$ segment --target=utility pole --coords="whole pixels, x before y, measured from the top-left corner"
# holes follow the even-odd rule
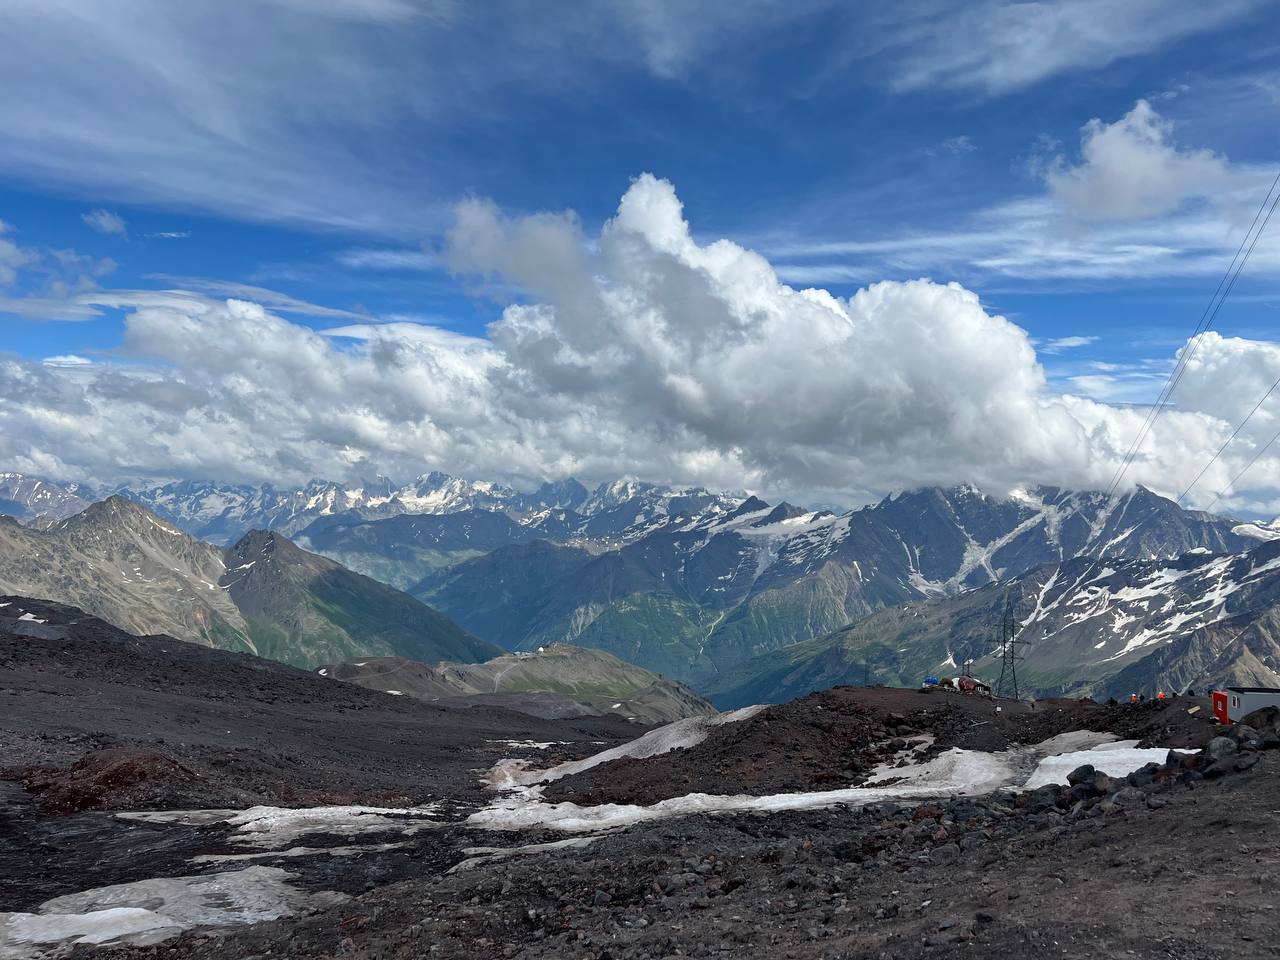
[[[1001,670],[995,691],[997,697],[1005,696],[1007,692],[1014,699],[1020,698],[1017,676],[1017,663],[1023,659],[1020,649],[1024,642],[1018,639],[1019,628],[1014,614],[1010,594],[1006,592],[1004,609],[1001,619],[1001,635],[1000,639],[1001,657]]]

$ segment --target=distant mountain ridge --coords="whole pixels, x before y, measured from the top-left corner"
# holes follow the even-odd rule
[[[865,677],[895,685],[915,685],[927,674],[956,673],[965,660],[972,660],[974,674],[994,681],[999,675],[998,638],[1006,602],[1018,624],[1024,659],[1017,668],[1022,692],[1128,697],[1132,692],[1179,691],[1216,685],[1280,685],[1280,543],[1272,539],[1241,553],[1215,554],[1201,548],[1171,559],[1077,557],[951,597],[937,598],[885,609],[832,633],[743,662],[719,679],[711,699],[723,708],[762,701],[782,701],[839,683],[861,683]]]
[[[630,527],[665,518],[669,513],[690,512],[712,503],[737,504],[742,496],[712,493],[700,488],[680,488],[627,479],[604,482],[591,491],[573,478],[544,483],[531,493],[522,493],[500,483],[460,478],[436,471],[399,485],[383,475],[354,485],[316,479],[299,488],[192,481],[117,486],[98,489],[11,473],[0,474],[0,512],[26,522],[44,514],[58,520],[84,509],[89,503],[118,493],[145,506],[155,514],[196,537],[220,545],[230,544],[251,529],[275,530],[291,537],[317,521],[339,518],[348,523],[409,515],[442,516],[477,511],[500,513],[522,525],[544,524],[554,531],[556,516],[567,516],[576,533],[584,537],[612,537]]]
[[[1196,548],[1232,553],[1258,544],[1258,535],[1237,521],[1189,511],[1142,488],[1116,497],[1046,487],[1010,498],[993,498],[967,487],[911,491],[841,515],[770,505],[754,497],[723,513],[676,518],[648,529],[616,549],[594,552],[534,543],[510,545],[429,576],[412,591],[485,638],[511,649],[527,649],[555,641],[598,647],[706,690],[714,688],[718,677],[745,660],[837,629],[883,608],[926,598],[951,595],[1075,556],[1173,557]]]
[[[305,667],[363,653],[397,654],[428,659],[484,660],[500,652],[420,602],[385,585],[352,572],[331,560],[301,550],[274,533],[249,534],[228,550],[200,541],[123,496],[113,496],[42,530],[24,526],[11,519],[0,519],[0,592],[37,597],[73,605],[135,634],[164,634],[222,649],[243,650]]]
[[[0,474],[0,516],[11,516],[25,523],[42,519],[48,522],[58,520],[79,512],[86,508],[93,499],[82,486],[74,484],[63,484],[10,472]]]
[[[559,642],[597,648],[705,691],[723,691],[742,679],[740,668],[755,658],[828,635],[888,607],[960,594],[1074,558],[1169,559],[1196,550],[1236,554],[1280,535],[1277,524],[1247,523],[1191,511],[1140,487],[1119,496],[1042,487],[997,498],[965,486],[907,491],[843,514],[766,502],[756,497],[619,480],[588,489],[574,480],[545,484],[532,494],[435,473],[400,487],[385,478],[354,486],[316,482],[299,491],[186,483],[162,485],[129,492],[135,502],[149,500],[183,522],[151,516],[179,534],[183,525],[229,534],[251,519],[273,529],[293,552],[290,570],[311,570],[309,584],[328,586],[317,555],[414,595],[486,644],[520,652]],[[224,583],[219,575],[183,579],[178,596],[194,581],[197,599],[157,603],[167,611],[158,629],[244,639],[312,664],[372,653],[351,639],[351,631],[316,613],[325,604],[289,581],[267,592],[284,606],[272,617],[247,620],[241,611],[256,602],[243,598],[226,610],[198,591],[209,581],[233,600],[241,597],[237,583]],[[31,491],[48,503],[70,504],[40,486],[11,480],[10,489]],[[467,659],[463,656],[410,654],[387,647],[380,652],[418,659]],[[328,656],[307,648],[306,636],[321,637]],[[283,529],[296,529],[297,544],[284,540]],[[174,563],[156,576],[173,578]],[[62,525],[45,514],[40,525]],[[355,593],[373,596],[368,583]]]
[[[527,653],[507,654],[484,663],[469,664],[445,662],[431,664],[391,657],[363,658],[327,665],[316,671],[322,675],[398,695],[445,702],[508,704],[514,709],[554,710],[558,716],[617,714],[642,723],[666,723],[687,717],[713,714],[715,707],[687,687],[621,660],[603,651],[558,644]],[[521,704],[522,695],[528,695],[529,705]]]

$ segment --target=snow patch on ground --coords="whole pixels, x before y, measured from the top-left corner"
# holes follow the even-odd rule
[[[1039,785],[1037,777],[1062,775],[1087,761],[1111,775],[1123,775],[1154,760],[1163,760],[1167,750],[1137,750],[1136,741],[1116,742],[1111,734],[1075,730],[1032,746],[991,753],[954,748],[926,762],[899,767],[886,764],[875,769],[866,785],[842,789],[761,796],[689,794],[648,805],[608,804],[585,807],[571,802],[549,803],[542,798],[542,784],[622,756],[652,756],[663,751],[627,750],[649,737],[685,723],[681,720],[628,744],[584,760],[539,771],[520,768],[500,784],[506,793],[486,809],[473,813],[465,822],[472,827],[502,831],[546,829],[570,833],[593,833],[676,816],[744,812],[770,812],[828,807],[839,804],[858,806],[894,800],[961,795],[981,795],[1004,789]],[[667,740],[679,740],[682,730],[672,731]],[[499,764],[502,774],[513,772]]]
[[[511,748],[517,748],[544,750],[556,745],[564,745],[566,741],[539,742],[528,740],[487,740],[486,743],[499,744]]]
[[[342,901],[346,897],[333,891],[309,895],[286,882],[296,876],[280,868],[255,866],[240,870],[210,875],[154,879],[92,889],[48,900],[33,913],[0,913],[0,956],[8,960],[31,960],[64,955],[72,945],[156,944],[192,927],[255,923]]]
[[[641,759],[665,753],[675,749],[692,747],[706,739],[712,727],[748,719],[765,709],[765,705],[754,705],[723,714],[685,718],[655,729],[637,739],[578,761],[571,761],[543,770],[529,769],[529,761],[521,759],[509,759],[501,761],[490,770],[485,779],[490,786],[499,789],[507,789],[552,781],[584,771],[600,764],[625,757]]]
[[[1067,775],[1082,765],[1089,764],[1102,773],[1117,777],[1123,776],[1152,762],[1163,763],[1169,752],[1166,748],[1137,749],[1137,739],[1103,744],[1088,749],[1062,753],[1044,758],[1023,785],[1024,789],[1032,789],[1049,784],[1067,784]]]
[[[439,826],[440,821],[432,818],[437,806],[432,804],[411,808],[385,808],[361,806],[332,806],[296,809],[267,806],[257,806],[243,810],[180,811],[148,811],[118,813],[117,817],[152,822],[175,822],[195,826],[224,822],[235,828],[230,840],[241,845],[274,851],[288,847],[301,837],[312,834],[333,834],[347,836],[392,832],[408,835]]]
[[[612,804],[584,807],[570,802],[551,804],[540,799],[540,787],[518,792],[467,818],[470,826],[494,830],[548,829],[577,834],[617,828],[675,816],[757,811],[770,812],[818,808],[841,804],[862,805],[905,797],[990,792],[1008,784],[1016,773],[1006,755],[985,753],[954,748],[928,762],[900,768],[885,768],[881,773],[902,779],[893,785],[857,787],[836,790],[757,796],[720,796],[697,793],[660,801],[650,806]]]

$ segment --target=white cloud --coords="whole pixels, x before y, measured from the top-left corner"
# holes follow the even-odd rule
[[[797,283],[863,283],[869,276],[911,273],[958,277],[974,282],[993,275],[1038,280],[1095,280],[1220,277],[1231,260],[1275,174],[1274,168],[1232,163],[1211,151],[1179,145],[1170,138],[1171,125],[1142,100],[1111,125],[1094,118],[1082,130],[1080,162],[1072,165],[1056,151],[1037,165],[1047,187],[1043,193],[1008,200],[978,212],[956,229],[861,240],[766,240],[763,246],[784,264],[779,273]],[[1249,262],[1249,275],[1280,273],[1280,231],[1264,233]]]
[[[0,460],[78,476],[186,475],[283,481],[439,468],[470,475],[508,478],[577,475],[593,479],[626,474],[831,501],[865,498],[901,486],[969,481],[997,490],[1043,481],[1075,486],[1105,486],[1146,412],[1051,390],[1025,330],[985,310],[975,294],[957,285],[918,281],[874,283],[847,299],[786,286],[764,258],[729,241],[695,242],[671,184],[646,176],[636,180],[600,236],[587,238],[572,215],[506,216],[491,204],[475,201],[462,205],[447,249],[453,269],[519,285],[524,292],[481,339],[418,324],[353,322],[318,333],[243,300],[219,301],[173,291],[133,296],[121,355],[154,361],[152,366],[95,365],[74,371],[0,358]],[[1280,346],[1207,334],[1188,367],[1173,409],[1161,417],[1129,478],[1173,492],[1193,476],[1246,408],[1280,372]],[[1203,484],[1203,503],[1276,427],[1264,411]],[[1249,479],[1271,489],[1280,486],[1280,460],[1267,456]],[[1108,383],[1083,381],[1078,392],[1105,395]]]
[[[523,124],[525,98],[590,99],[598,94],[602,77],[658,76],[705,92],[706,84],[688,82],[691,75],[750,76],[763,42],[777,44],[782,26],[834,6],[832,0],[760,0],[694,5],[673,0],[527,3],[517,0],[470,4],[447,0],[248,0],[233,7],[162,0],[43,0],[0,5],[0,126],[6,136],[0,171],[44,184],[70,185],[120,203],[153,203],[209,210],[223,217],[316,224],[409,237],[448,223],[451,200],[470,184],[475,158],[453,145],[480,120],[498,130]]]
[[[162,231],[145,234],[144,236],[149,239],[185,239],[191,236],[190,231]]]
[[[941,147],[946,152],[957,155],[961,155],[973,152],[978,148],[972,136],[966,135],[959,135],[947,139],[942,142]]]
[[[1042,352],[1049,353],[1059,353],[1065,350],[1086,346],[1097,341],[1100,337],[1094,336],[1068,336],[1048,340],[1041,347]]]
[[[34,252],[23,248],[5,236],[13,229],[0,219],[0,287],[9,286],[15,282],[19,270],[29,266],[36,258]]]
[[[123,237],[127,237],[127,227],[125,221],[117,214],[101,208],[93,211],[84,213],[81,217],[85,224],[98,233]]]
[[[1047,177],[1048,186],[1069,213],[1091,220],[1129,220],[1174,212],[1186,199],[1214,197],[1234,184],[1225,158],[1208,150],[1180,149],[1171,142],[1172,124],[1157,113],[1145,100],[1139,100],[1129,113],[1111,125],[1095,118],[1085,126],[1082,137],[1082,162],[1076,166],[1049,170]]]
[[[385,271],[427,271],[437,269],[439,265],[437,259],[422,249],[380,249],[358,248],[338,252],[334,258],[344,266],[354,269]]]
[[[92,365],[92,361],[79,355],[70,354],[45,357],[41,362],[46,366],[61,367],[79,367]]]
[[[891,15],[886,25],[899,66],[891,75],[897,89],[914,90],[945,86],[974,89],[993,95],[1009,92],[1069,71],[1100,68],[1122,58],[1148,53],[1183,38],[1221,27],[1259,6],[1250,0],[1222,0],[1213,4],[1187,3],[1176,0],[1045,0],[1041,2],[1011,2],[1007,0],[977,0],[966,4],[930,3],[908,5],[900,19]],[[891,45],[884,37],[877,37],[881,44]]]

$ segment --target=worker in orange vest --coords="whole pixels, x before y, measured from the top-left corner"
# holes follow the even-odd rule
[[[1159,691],[1157,695],[1157,700],[1163,700],[1167,697],[1163,691]]]

